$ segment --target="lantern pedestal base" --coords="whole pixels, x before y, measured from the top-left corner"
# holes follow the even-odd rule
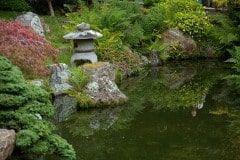
[[[97,56],[94,52],[87,52],[83,53],[76,53],[72,55],[71,60],[71,64],[72,66],[76,66],[76,62],[80,60],[88,60],[92,62],[90,63],[94,63],[98,61]]]

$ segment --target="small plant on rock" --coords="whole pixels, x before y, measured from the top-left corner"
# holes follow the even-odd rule
[[[70,89],[67,92],[67,94],[76,98],[76,103],[77,101],[78,108],[84,108],[95,107],[96,104],[95,103],[87,94],[85,90],[85,87],[90,80],[90,76],[84,72],[84,70],[80,67],[76,67],[78,68],[72,68],[73,76],[69,79],[69,83],[74,87]]]

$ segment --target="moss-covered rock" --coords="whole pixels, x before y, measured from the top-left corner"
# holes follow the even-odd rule
[[[114,66],[111,64],[107,62],[100,62],[102,63],[91,64],[87,64],[83,66],[84,71],[91,76],[91,78],[90,82],[86,85],[87,91],[87,93],[91,99],[95,102],[96,106],[109,106],[118,105],[122,104],[126,102],[128,98],[127,99],[126,95],[121,92],[115,82],[115,77]]]

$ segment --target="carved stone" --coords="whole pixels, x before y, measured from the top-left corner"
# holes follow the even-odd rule
[[[97,56],[94,52],[94,39],[102,37],[102,34],[98,32],[91,30],[90,29],[90,25],[86,23],[83,22],[77,26],[77,31],[68,33],[67,35],[63,36],[64,39],[73,40],[74,44],[74,48],[75,52],[72,56],[71,59],[71,64],[72,66],[76,66],[77,63],[76,62],[80,60],[88,60],[94,63],[98,61]]]

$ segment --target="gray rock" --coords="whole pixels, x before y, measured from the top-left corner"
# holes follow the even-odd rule
[[[55,64],[47,66],[50,71],[50,79],[49,83],[51,87],[53,87],[55,91],[54,94],[57,95],[63,94],[69,89],[73,87],[68,83],[68,79],[72,76],[72,74],[67,65],[62,63],[59,64]]]
[[[16,18],[16,22],[17,21],[21,23],[25,26],[30,27],[36,32],[42,36],[44,36],[44,29],[41,23],[40,19],[37,14],[31,12],[27,12],[27,13],[21,15]]]
[[[39,79],[41,80],[30,80],[29,83],[35,86],[40,87],[43,85],[43,80]]]
[[[67,95],[62,94],[64,95],[59,95],[55,97],[54,101],[55,113],[54,118],[54,122],[61,122],[67,119],[67,117],[71,114],[76,111],[76,102],[74,97],[71,97]]]
[[[15,145],[16,135],[14,130],[0,129],[0,160],[4,160],[7,159],[8,155],[9,157],[13,151],[15,147]]]
[[[50,75],[50,79],[49,83],[51,87],[53,87],[55,91],[54,94],[55,96],[54,101],[55,113],[54,118],[54,122],[60,122],[65,120],[69,115],[75,111],[76,111],[76,102],[74,97],[71,97],[66,94],[66,91],[72,87],[69,83],[69,79],[72,75],[72,72],[71,72],[66,64],[61,63],[59,64],[55,64],[48,66],[49,69],[51,73]]]
[[[197,46],[194,40],[190,37],[185,35],[180,31],[179,30],[174,28],[171,28],[164,32],[163,37],[163,42],[167,44],[168,44],[169,48],[168,46],[167,51],[174,51],[174,47],[173,46],[177,45],[177,47],[180,51],[184,52],[189,53],[193,52],[196,48]]]
[[[161,62],[159,57],[158,52],[154,51],[150,53],[150,56],[151,66],[155,66],[153,67],[161,65]]]
[[[97,105],[117,105],[125,103],[127,101],[127,97],[121,92],[115,82],[115,78],[114,67],[113,65],[107,62],[98,62],[100,63],[91,64],[87,64],[83,65],[83,70],[91,76],[91,81],[86,85],[88,95],[95,101]]]

